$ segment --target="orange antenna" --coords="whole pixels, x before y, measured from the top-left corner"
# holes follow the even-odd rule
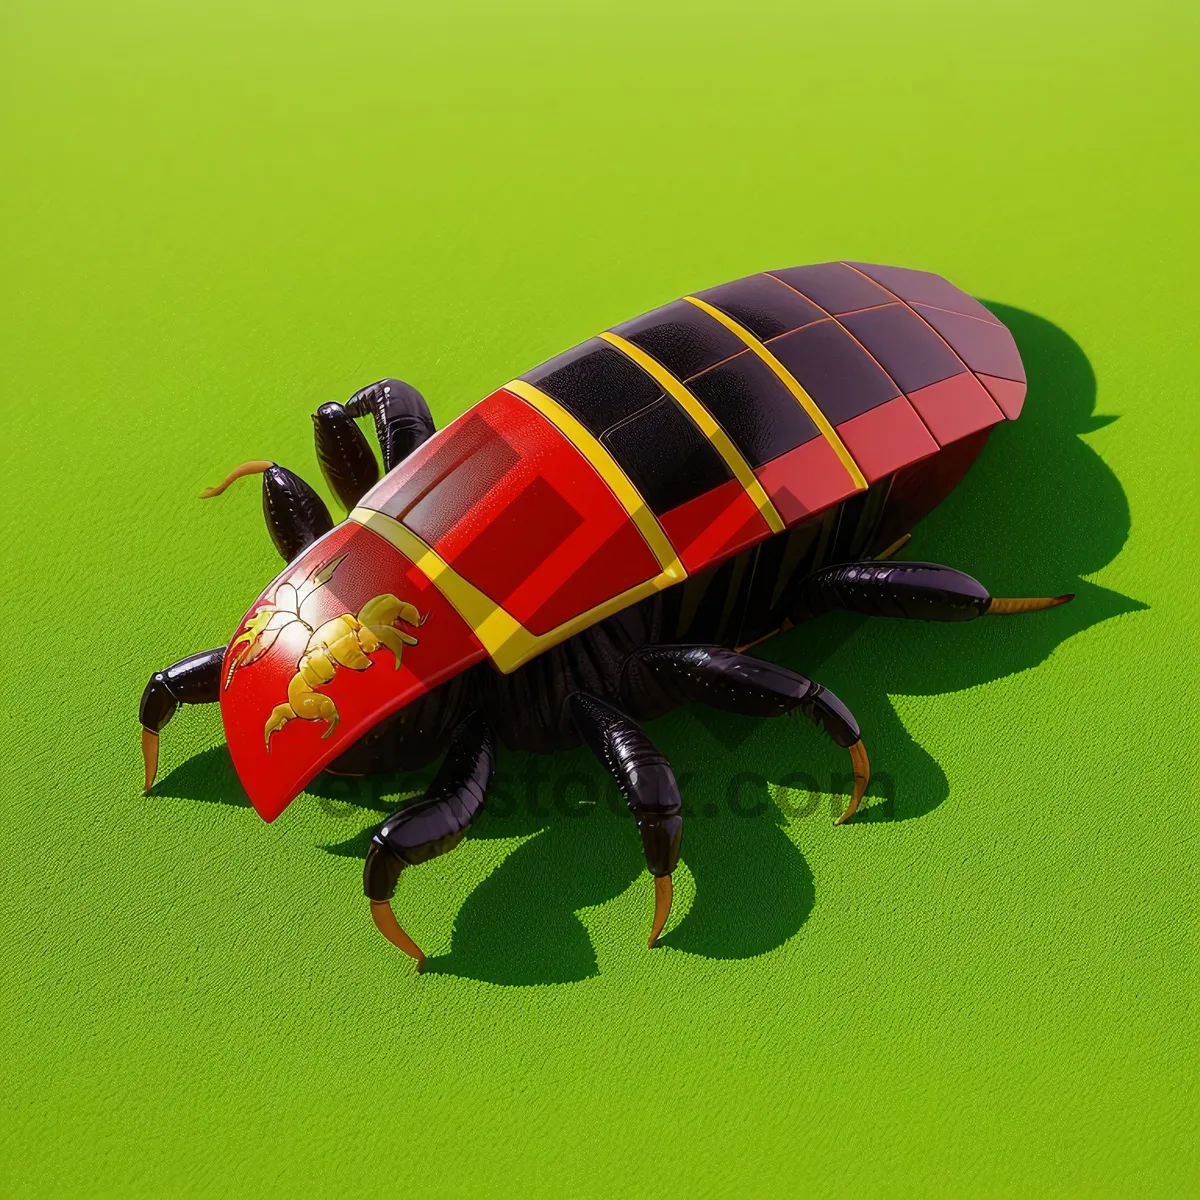
[[[271,460],[253,460],[240,465],[231,472],[222,483],[215,487],[204,488],[199,497],[203,499],[210,498],[220,495],[235,481],[244,476],[252,474],[260,474],[275,465]]]

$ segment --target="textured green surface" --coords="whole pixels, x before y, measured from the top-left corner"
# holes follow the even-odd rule
[[[3,7],[3,226],[4,802],[0,1191],[7,1195],[547,1193],[884,1195],[1195,1195],[1196,793],[1195,681],[1197,24],[1182,4],[504,6],[244,3],[9,3]],[[935,269],[996,306],[1015,331],[1033,380],[1025,418],[999,431],[962,489],[919,530],[912,551],[974,572],[1001,595],[1077,590],[1077,604],[1037,617],[946,628],[828,620],[769,651],[820,678],[857,710],[877,774],[868,820],[834,830],[827,798],[782,789],[759,816],[732,812],[728,789],[746,772],[776,783],[804,767],[835,792],[845,764],[809,731],[682,711],[652,730],[683,776],[690,809],[676,927],[657,953],[644,949],[651,894],[631,822],[582,801],[603,782],[583,756],[502,759],[502,801],[461,849],[405,878],[399,907],[435,968],[423,979],[372,930],[360,892],[361,833],[409,782],[391,779],[375,797],[322,784],[268,828],[244,805],[213,711],[183,711],[166,733],[160,787],[140,798],[135,704],[150,670],[225,639],[275,566],[251,482],[204,506],[195,495],[245,457],[272,456],[316,480],[308,412],[388,372],[413,380],[444,422],[504,379],[598,329],[689,290],[762,268],[845,256]],[[765,793],[749,783],[733,799],[752,812]]]

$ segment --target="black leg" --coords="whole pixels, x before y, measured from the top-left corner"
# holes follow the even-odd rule
[[[648,944],[653,948],[669,914],[672,898],[671,876],[679,857],[682,828],[681,803],[678,787],[670,766],[638,725],[624,713],[588,693],[576,692],[570,698],[572,716],[581,737],[616,780],[618,786],[638,824],[647,865],[655,880],[655,918]]]
[[[980,583],[962,572],[938,564],[919,562],[870,561],[830,566],[804,580],[792,616],[794,623],[836,608],[864,614],[936,621],[967,621],[986,614],[1003,615],[1046,609],[1073,599],[1070,594],[1053,598],[994,599]]]
[[[627,663],[623,692],[650,699],[655,708],[694,701],[741,714],[767,717],[799,712],[849,752],[855,777],[851,802],[836,823],[842,824],[856,812],[870,779],[869,763],[855,718],[841,701],[824,687],[788,669],[717,646],[661,646],[642,649]]]
[[[265,460],[256,460],[241,465],[233,470],[220,485],[203,490],[201,499],[217,497],[234,481],[246,475],[262,473],[262,501],[265,520],[272,540],[284,560],[290,562],[314,541],[333,528],[334,523],[322,499],[302,478],[287,469]]]
[[[377,927],[390,941],[417,961],[418,971],[424,963],[424,955],[398,923],[390,904],[401,871],[408,866],[418,864],[454,849],[486,801],[487,790],[494,768],[495,751],[491,732],[482,716],[474,712],[460,725],[439,770],[425,795],[402,808],[382,823],[372,839],[364,869],[364,891],[371,903],[372,917]]]
[[[429,409],[420,392],[410,385],[395,379],[384,379],[359,390],[346,402],[345,411],[352,417],[372,416],[381,450],[385,471],[389,471],[408,456],[435,432],[435,424]]]
[[[390,470],[435,432],[434,421],[422,396],[414,387],[396,379],[386,379],[359,390],[344,405],[324,403],[313,416],[315,441],[319,465],[329,487],[348,512],[379,479],[379,469],[367,439],[355,423],[355,417],[372,416],[386,471]],[[238,466],[219,486],[202,491],[202,499],[220,495],[234,480],[253,473],[263,473],[263,508],[271,538],[286,561],[290,561],[312,542],[334,526],[324,502],[301,477],[267,460],[255,460]]]
[[[329,403],[322,405],[314,416],[316,447],[321,469],[331,489],[349,512],[379,478],[378,467],[367,441],[354,420],[368,415],[373,418],[385,471],[389,471],[432,435],[435,430],[433,419],[421,394],[410,385],[396,379],[385,379],[359,390],[344,405]]]
[[[354,508],[365,493],[378,481],[379,473],[377,462],[366,438],[349,413],[342,405],[332,402],[321,405],[313,416],[316,451],[320,468],[331,490],[347,512]]]
[[[191,655],[154,674],[144,688],[139,707],[139,719],[143,727],[142,746],[145,772],[144,793],[149,792],[157,772],[160,731],[170,720],[180,704],[214,703],[219,699],[221,671],[225,647],[220,647]]]

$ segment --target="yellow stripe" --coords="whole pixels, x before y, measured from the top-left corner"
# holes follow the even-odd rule
[[[525,381],[516,380],[504,385],[505,389],[523,399],[545,416],[584,456],[614,493],[652,550],[665,574],[671,576],[673,581],[681,581],[687,577],[687,572],[657,519],[640,494],[605,447],[573,416],[553,399]]]
[[[459,574],[420,538],[400,522],[375,510],[359,507],[350,512],[349,518],[383,537],[414,563],[435,585],[474,632],[497,665],[515,657],[523,661],[532,656],[530,645],[534,636],[505,610]]]
[[[611,615],[679,581],[677,577],[665,571],[591,608],[543,635],[535,635],[509,613],[459,574],[419,537],[398,521],[377,511],[361,507],[353,510],[348,518],[384,538],[415,564],[433,583],[474,632],[499,670],[510,673],[546,650]]]
[[[782,532],[786,527],[751,468],[727,434],[712,415],[688,389],[659,363],[634,345],[617,335],[606,331],[599,336],[621,351],[658,382],[660,386],[680,404],[710,441],[759,510],[772,532]]]
[[[767,347],[755,338],[751,333],[725,314],[697,297],[688,296],[683,298],[703,310],[730,330],[766,364],[785,385],[805,410],[850,474],[858,490],[864,490],[869,485],[847,449],[828,420],[807,392]]]

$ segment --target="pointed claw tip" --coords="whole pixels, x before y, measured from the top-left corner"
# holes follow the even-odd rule
[[[370,904],[372,920],[381,933],[396,947],[415,960],[418,973],[422,970],[426,961],[425,955],[399,924],[391,907],[390,901],[385,900],[379,901],[371,900]]]
[[[1075,598],[1073,593],[1052,598],[994,597],[985,611],[988,615],[1013,615],[1041,611],[1069,602]]]
[[[143,795],[148,794],[154,784],[157,772],[159,748],[159,737],[157,733],[143,727],[141,741],[141,745],[144,767],[144,778]]]
[[[857,812],[870,780],[870,769],[869,758],[861,739],[848,747],[853,770],[854,784],[851,800],[844,812],[834,821],[835,825],[843,825]]]
[[[654,948],[669,916],[673,898],[673,887],[671,875],[655,876],[655,904],[654,923],[648,942],[648,948]]]

